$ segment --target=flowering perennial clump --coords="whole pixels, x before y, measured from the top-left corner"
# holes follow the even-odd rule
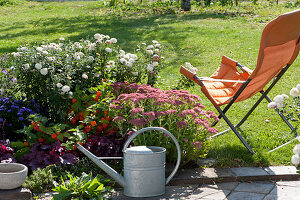
[[[196,95],[191,94],[187,91],[181,90],[170,90],[164,91],[147,85],[143,85],[124,83],[113,83],[114,93],[118,94],[117,97],[109,107],[116,113],[116,117],[112,120],[118,124],[118,125],[123,134],[127,133],[135,129],[139,129],[144,127],[153,126],[161,127],[165,128],[175,135],[180,144],[182,149],[183,163],[187,162],[198,157],[204,156],[207,150],[209,134],[217,133],[216,128],[211,128],[210,125],[212,120],[218,120],[217,116],[214,112],[205,110],[205,106],[201,104],[201,99]],[[160,145],[169,147],[169,155],[172,161],[176,161],[176,155],[172,153],[176,150],[171,148],[171,140],[165,139],[161,136],[156,137],[151,134],[149,136],[139,137],[134,143],[160,146]]]
[[[73,97],[74,89],[84,90],[106,81],[124,81],[140,83],[146,80],[148,84],[155,85],[159,70],[162,68],[161,45],[156,41],[152,41],[151,46],[144,43],[138,47],[136,54],[128,53],[120,49],[117,43],[117,39],[110,36],[96,33],[92,40],[81,40],[77,42],[69,42],[60,37],[60,41],[56,43],[44,43],[38,46],[25,45],[18,48],[16,52],[11,53],[9,62],[7,61],[8,68],[0,74],[1,79],[3,73],[14,81],[21,92],[25,94],[27,99],[36,99],[37,103],[49,110],[50,119],[57,121],[64,121],[62,117],[66,115],[65,111],[70,105],[68,99]],[[0,92],[5,93],[8,87],[0,83]]]

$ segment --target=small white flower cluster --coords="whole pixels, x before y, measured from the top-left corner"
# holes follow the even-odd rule
[[[153,40],[152,43],[153,43],[152,45],[148,45],[145,50],[146,50],[146,53],[150,55],[157,54],[161,51],[160,50],[159,48],[162,46],[155,40]],[[146,45],[146,43],[142,43],[142,45]]]
[[[56,86],[59,88],[61,88],[61,93],[63,94],[68,93],[70,97],[71,96],[74,94],[70,91],[70,86],[66,85],[63,86],[61,83],[57,83]]]
[[[137,55],[129,53],[125,53],[125,51],[124,50],[120,50],[119,58],[119,62],[124,65],[130,67],[132,67],[134,62],[138,59]]]
[[[191,63],[187,62],[186,61],[185,66],[186,68],[193,73],[196,74],[198,70],[197,68],[192,66]]]
[[[279,108],[283,107],[284,105],[284,100],[289,98],[289,96],[285,94],[281,94],[283,95],[278,95],[274,97],[273,102],[271,102],[268,104],[268,108],[272,109]],[[290,95],[293,97],[295,97],[299,96],[300,86],[300,84],[298,84],[294,89],[293,87],[290,91]]]
[[[300,163],[300,155],[299,157],[300,153],[300,144],[298,144],[294,147],[293,151],[294,155],[292,156],[291,161],[295,166],[298,166]],[[300,142],[300,137],[298,137],[298,141]]]

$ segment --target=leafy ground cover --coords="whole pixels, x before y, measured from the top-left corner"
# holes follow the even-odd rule
[[[189,13],[180,12],[179,5],[170,1],[165,10],[159,5],[148,8],[147,4],[109,7],[102,1],[92,2],[17,2],[10,5],[0,6],[0,53],[16,51],[18,46],[24,43],[40,43],[44,40],[57,41],[61,37],[74,41],[84,38],[90,37],[99,32],[118,38],[118,42],[124,50],[132,51],[140,41],[148,42],[154,39],[160,41],[166,48],[166,66],[162,71],[160,75],[159,87],[164,88],[174,85],[179,77],[179,66],[186,62],[190,62],[199,69],[202,76],[209,76],[218,66],[222,55],[226,55],[253,69],[255,67],[261,31],[267,22],[282,13],[297,9],[285,3],[278,6],[266,4],[254,5],[247,3],[243,3],[238,7],[221,7],[217,5],[204,8],[194,5]],[[253,156],[249,154],[232,132],[213,140],[210,149],[208,157],[217,158],[219,162],[216,166],[241,166],[289,164],[292,153],[292,144],[272,153],[266,152],[291,138],[289,129],[282,123],[280,118],[271,110],[267,110],[267,102],[263,102],[241,128],[247,140],[257,154]],[[287,93],[299,81],[299,57],[286,74],[270,93],[271,98],[278,94]],[[251,99],[235,104],[227,116],[236,123],[247,111],[260,96],[256,95]],[[209,102],[201,95],[198,88],[194,87],[190,91],[203,97],[203,102],[209,110],[213,109]],[[226,124],[221,120],[217,127],[221,131],[227,128]]]

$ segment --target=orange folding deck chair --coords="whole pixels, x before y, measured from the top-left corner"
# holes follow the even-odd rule
[[[259,52],[255,70],[253,71],[233,60],[223,55],[219,68],[208,78],[202,78],[183,67],[180,68],[180,72],[188,78],[194,81],[201,86],[201,90],[219,112],[219,119],[223,118],[229,126],[244,145],[251,153],[255,153],[238,131],[237,128],[241,126],[262,100],[265,99],[270,102],[272,101],[267,95],[273,87],[287,70],[294,61],[298,55],[300,47],[300,10],[291,12],[281,15],[267,24],[262,33]],[[234,102],[238,102],[249,98],[259,92],[263,95],[258,100],[238,124],[235,127],[230,121],[225,114]],[[295,130],[294,128],[282,114],[280,114],[281,117],[291,130]],[[273,81],[265,91],[264,88],[273,78]],[[219,107],[226,104],[228,105],[223,110]],[[227,130],[214,136],[218,136],[228,131],[229,130]],[[298,136],[297,131],[295,136]],[[217,124],[216,121],[213,126]],[[236,68],[238,67],[241,72]]]

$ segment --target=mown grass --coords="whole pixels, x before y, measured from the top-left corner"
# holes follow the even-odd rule
[[[222,55],[226,55],[253,69],[256,63],[261,33],[266,23],[280,14],[297,9],[265,4],[254,6],[249,3],[243,3],[238,7],[221,7],[217,5],[206,8],[193,6],[192,11],[188,13],[180,12],[178,4],[174,3],[163,8],[163,6],[131,5],[133,7],[119,6],[113,8],[105,6],[102,1],[82,2],[33,2],[17,1],[12,5],[0,6],[0,53],[15,51],[19,44],[40,42],[44,40],[57,41],[61,36],[72,41],[90,37],[97,33],[102,33],[118,38],[118,42],[124,50],[133,52],[135,46],[141,42],[148,42],[154,39],[162,43],[165,47],[167,67],[162,71],[159,87],[166,88],[175,84],[179,76],[179,66],[189,61],[198,68],[200,76],[210,76],[218,66]],[[212,140],[209,157],[217,158],[219,162],[216,166],[244,166],[289,164],[293,146],[295,142],[273,153],[265,153],[269,150],[283,143],[292,137],[290,131],[273,111],[266,108],[267,103],[263,101],[241,128],[243,135],[257,153],[254,157],[246,150],[236,136],[231,132]],[[286,93],[299,82],[299,57],[294,64],[270,93],[271,99],[278,94]],[[236,124],[260,96],[256,95],[251,99],[235,104],[228,113],[228,117]],[[190,92],[200,95],[208,109],[216,111],[210,103],[199,91],[199,87],[193,87]],[[222,119],[216,127],[221,131],[228,128]],[[271,122],[266,121],[269,117]]]

